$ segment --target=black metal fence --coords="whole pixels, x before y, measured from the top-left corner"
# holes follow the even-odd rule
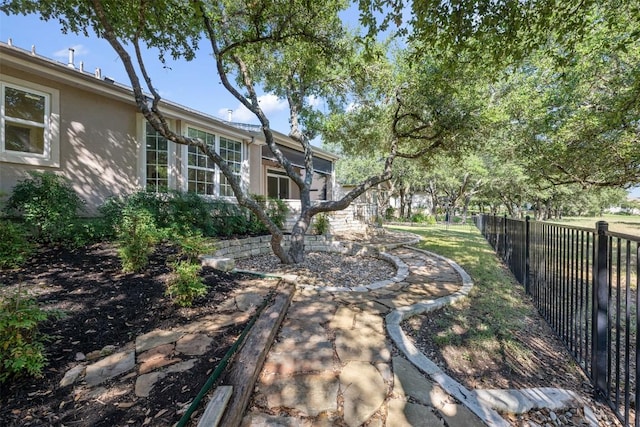
[[[597,222],[595,230],[534,221],[483,215],[475,217],[475,224],[533,299],[540,313],[552,327],[591,380],[599,397],[605,399],[623,423],[640,427],[640,417],[636,417],[640,401],[639,373],[640,355],[637,333],[640,328],[640,262],[640,237],[609,232],[607,222]]]

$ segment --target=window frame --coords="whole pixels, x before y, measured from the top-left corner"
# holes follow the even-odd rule
[[[0,74],[0,161],[5,162],[39,166],[60,167],[60,96],[58,90],[50,87]],[[5,113],[5,93],[6,87],[44,97],[45,101],[44,121],[42,125],[44,141],[43,153],[34,153],[6,150],[6,130],[5,126],[7,122],[21,124],[32,125],[40,123],[12,117],[8,119]]]
[[[189,187],[190,180],[189,177],[189,171],[192,169],[196,171],[203,171],[211,174],[213,190],[212,194],[201,193],[197,192],[197,185],[198,181],[196,179],[196,191],[192,192],[202,197],[216,197],[218,194],[218,169],[215,163],[210,167],[204,167],[196,165],[190,165],[189,160],[191,148],[197,150],[194,154],[197,159],[203,156],[208,166],[209,166],[209,162],[214,163],[194,146],[185,146],[184,166],[185,174],[184,179],[185,185],[185,191],[190,192]],[[218,144],[218,137],[215,133],[193,126],[186,126],[186,133],[188,138],[191,131],[201,132],[208,136],[213,136],[213,144],[207,144],[215,150]],[[205,188],[209,181],[205,179]]]
[[[154,129],[156,141],[157,144],[157,138],[164,138],[166,145],[166,154],[167,158],[166,169],[167,176],[166,177],[166,189],[163,191],[158,185],[158,179],[154,178],[156,182],[156,188],[152,191],[149,187],[149,176],[148,172],[149,164],[149,159],[148,155],[150,151],[147,146],[149,136],[149,129],[152,125],[145,120],[143,124],[144,128],[143,146],[144,154],[143,170],[144,175],[143,180],[143,188],[147,191],[153,192],[159,194],[163,194],[169,192],[171,189],[171,158],[172,160],[171,151],[171,141],[163,137]],[[156,148],[155,151],[157,157],[161,151]],[[159,164],[156,157],[155,167],[159,167]]]
[[[217,142],[218,144],[216,152],[234,169],[234,165],[237,165],[237,171],[234,171],[234,175],[236,175],[239,182],[242,182],[242,169],[244,158],[243,142],[226,137],[217,135]],[[215,166],[218,171],[218,197],[235,197],[235,195],[230,184],[227,179],[223,174],[219,167]],[[223,155],[221,151],[222,139],[230,143],[240,144],[238,151],[225,149],[228,152],[238,153],[240,155],[240,159],[231,163]],[[222,194],[223,187],[231,189],[231,194]]]
[[[183,191],[189,192],[189,169],[212,171],[214,172],[214,189],[213,194],[205,194],[195,193],[202,197],[215,198],[222,198],[231,199],[235,198],[235,194],[227,195],[222,195],[222,186],[227,184],[222,184],[226,180],[220,168],[214,163],[214,168],[212,169],[189,165],[189,150],[190,146],[184,146],[182,154],[183,159],[182,163]],[[190,129],[192,130],[205,133],[214,137],[214,141],[213,148],[215,152],[222,156],[220,152],[221,148],[221,139],[234,143],[239,144],[239,151],[233,151],[240,155],[240,159],[237,163],[237,173],[238,179],[242,180],[243,168],[246,157],[244,146],[244,141],[235,139],[231,137],[219,134],[211,129],[188,123],[183,128],[184,135],[189,136]]]
[[[265,195],[269,198],[269,178],[278,178],[278,199],[283,200],[287,200],[291,198],[291,184],[292,180],[286,173],[284,170],[273,169],[271,168],[267,168],[266,173],[266,183],[265,181],[266,188]],[[287,184],[287,193],[289,197],[285,198],[280,198],[280,194],[281,180],[286,178]]]

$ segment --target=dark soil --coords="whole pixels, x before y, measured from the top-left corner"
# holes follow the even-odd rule
[[[160,247],[151,258],[149,268],[142,274],[123,274],[115,249],[111,244],[100,244],[72,251],[48,248],[42,249],[29,263],[19,270],[0,271],[0,295],[19,287],[33,294],[44,307],[64,310],[65,318],[50,320],[40,330],[53,338],[47,344],[48,363],[41,378],[15,378],[0,386],[0,426],[73,426],[174,425],[190,401],[194,398],[245,325],[238,324],[220,332],[209,352],[202,356],[193,368],[186,372],[168,375],[157,385],[149,398],[136,398],[131,386],[122,389],[123,382],[103,384],[109,402],[98,399],[81,400],[74,394],[74,386],[58,387],[65,372],[76,364],[76,353],[87,354],[111,344],[118,348],[134,340],[136,336],[160,328],[167,328],[187,322],[213,311],[236,291],[255,284],[259,279],[254,276],[222,273],[208,268],[203,269],[202,275],[210,290],[190,308],[180,308],[164,295],[166,278],[170,271],[165,260],[176,252],[169,246]],[[133,384],[135,377],[127,381]]]

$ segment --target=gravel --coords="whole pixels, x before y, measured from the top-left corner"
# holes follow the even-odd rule
[[[377,281],[393,277],[396,273],[395,266],[385,260],[368,256],[354,256],[335,253],[312,252],[306,254],[305,261],[294,266],[281,264],[279,259],[273,255],[266,255],[236,260],[236,269],[276,274],[294,274],[298,276],[298,283],[305,285],[322,286],[351,287],[367,285]]]

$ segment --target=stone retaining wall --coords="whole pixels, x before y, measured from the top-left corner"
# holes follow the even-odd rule
[[[343,210],[328,212],[327,215],[329,222],[329,230],[332,234],[349,233],[347,232],[359,231],[369,223],[375,222],[375,217],[370,206],[363,204],[354,203]],[[287,201],[289,208],[289,212],[285,221],[284,228],[286,230],[291,231],[300,212],[300,206],[299,201]],[[313,231],[313,224],[309,230]],[[315,222],[317,216],[312,220]]]
[[[217,249],[213,256],[220,257],[226,257],[236,259],[246,258],[252,256],[267,255],[272,253],[270,244],[271,240],[271,236],[267,235],[241,239],[223,240],[216,242]],[[370,254],[377,255],[379,248],[367,246],[352,242],[346,242],[334,240],[332,236],[312,235],[305,235],[305,250],[308,252],[337,252],[347,254]],[[283,245],[286,251],[289,247],[290,236],[285,234],[284,238],[285,242]]]

